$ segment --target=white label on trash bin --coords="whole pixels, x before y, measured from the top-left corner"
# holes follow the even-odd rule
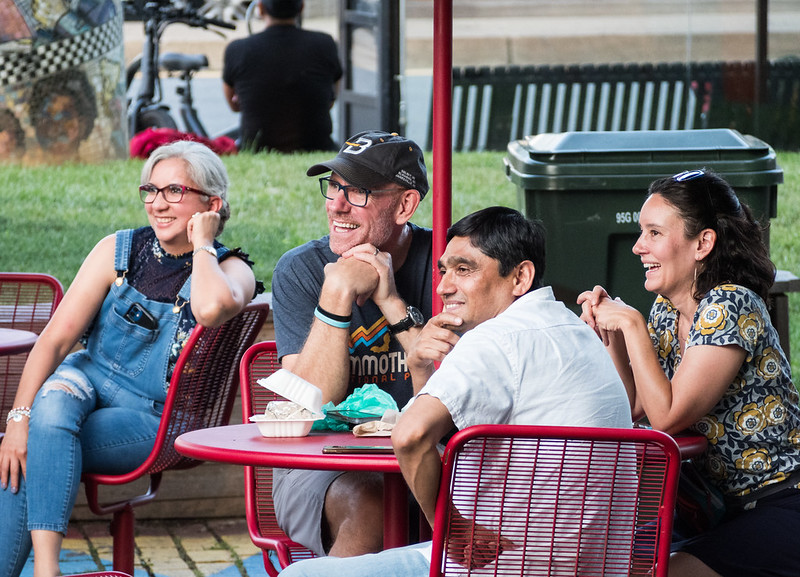
[[[621,224],[638,223],[639,219],[639,211],[626,211],[624,212],[616,212],[616,223]]]

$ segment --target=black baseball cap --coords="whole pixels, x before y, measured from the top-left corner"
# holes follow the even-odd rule
[[[342,146],[336,157],[329,161],[314,165],[307,170],[307,176],[314,176],[331,171],[338,173],[350,184],[366,188],[374,188],[390,182],[395,183],[407,189],[416,189],[423,199],[429,189],[423,152],[415,142],[397,134],[380,131],[365,131],[350,137]]]

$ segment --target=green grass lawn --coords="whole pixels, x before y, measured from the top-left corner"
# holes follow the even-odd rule
[[[99,239],[119,229],[147,225],[147,219],[137,192],[142,161],[130,160],[97,165],[69,165],[50,167],[0,166],[0,269],[7,271],[38,271],[52,274],[68,287],[85,256]],[[273,154],[255,155],[245,154],[225,158],[232,184],[230,198],[233,214],[221,239],[227,246],[242,246],[256,262],[255,273],[269,288],[274,264],[286,250],[327,232],[323,202],[315,179],[304,176],[306,167],[330,157],[329,153],[286,155]],[[517,206],[517,187],[506,179],[503,166],[504,152],[486,153],[456,153],[453,157],[453,220],[480,208],[492,205]],[[800,162],[800,153],[778,153],[778,162],[786,175],[778,193],[778,217],[771,221],[771,253],[777,267],[800,274]],[[800,293],[791,296],[793,375],[800,375]],[[431,223],[431,196],[424,200],[414,222],[428,227]]]

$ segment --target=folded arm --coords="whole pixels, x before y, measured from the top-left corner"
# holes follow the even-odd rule
[[[638,311],[619,300],[612,300],[607,295],[592,304],[586,298],[582,302],[584,320],[590,314],[596,330],[602,333],[630,396],[635,420],[646,414],[652,427],[671,433],[680,432],[698,421],[717,404],[738,373],[746,355],[745,350],[736,345],[694,345],[683,351],[682,360],[670,382],[663,370],[651,339],[645,319]]]
[[[230,257],[220,263],[214,255],[204,250],[196,250],[201,247],[213,245],[220,218],[216,211],[207,211],[194,215],[188,224],[188,236],[195,250],[192,269],[190,307],[195,318],[200,325],[208,327],[216,327],[237,315],[251,300],[255,291],[255,277],[249,266],[240,258]]]

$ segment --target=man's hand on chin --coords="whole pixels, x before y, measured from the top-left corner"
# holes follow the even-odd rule
[[[330,289],[338,294],[351,294],[354,301],[361,305],[369,298],[378,285],[379,279],[378,273],[373,266],[354,258],[340,258],[336,262],[327,264],[325,268],[325,276],[324,289],[327,293]]]

